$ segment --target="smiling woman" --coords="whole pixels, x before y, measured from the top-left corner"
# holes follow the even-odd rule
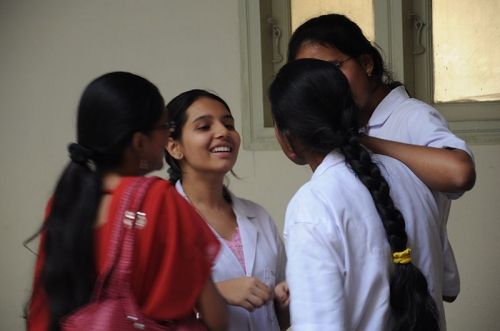
[[[70,320],[89,318],[100,321],[99,325],[85,325],[85,330],[103,329],[102,325],[114,317],[117,324],[121,317],[125,322],[119,326],[132,328],[146,323],[160,329],[158,322],[194,320],[196,309],[203,317],[203,321],[209,329],[225,330],[225,306],[211,279],[211,266],[220,247],[217,239],[192,207],[176,193],[175,188],[167,181],[150,177],[151,186],[141,186],[146,174],[162,168],[164,150],[169,134],[164,125],[167,118],[162,97],[157,87],[147,79],[128,72],[111,72],[98,77],[86,87],[81,97],[77,114],[77,141],[69,145],[69,161],[58,181],[52,197],[46,208],[47,214],[40,231],[40,243],[35,270],[32,294],[27,309],[27,331],[43,331],[76,330]],[[117,279],[119,284],[129,284],[130,293],[126,292],[125,285],[119,289],[121,298],[131,298],[125,314],[140,312],[139,318],[132,320],[111,305],[106,294],[118,289],[113,281],[104,283],[105,279]],[[143,223],[133,223],[126,235],[121,236],[123,217],[129,218],[133,198],[143,203],[136,206],[137,214],[142,213]],[[133,263],[129,266],[122,258],[134,255]],[[100,317],[90,313],[99,303]],[[114,273],[118,269],[123,269],[126,276]],[[121,260],[113,259],[115,251]],[[138,192],[139,187],[144,190],[141,197]]]
[[[181,141],[171,139],[168,146],[173,152],[173,156],[182,163],[182,155],[192,155],[188,162],[183,162],[184,168],[184,176],[190,176],[193,167],[207,171],[211,170],[222,173],[224,175],[231,170],[236,161],[237,156],[240,144],[240,138],[239,134],[234,127],[234,120],[226,105],[214,99],[207,97],[199,97],[188,109],[186,123],[182,130],[184,139]]]
[[[223,184],[225,175],[231,171],[236,162],[240,144],[240,134],[235,130],[234,121],[227,103],[215,94],[202,90],[190,90],[179,95],[167,104],[167,114],[171,127],[171,135],[167,144],[168,153],[166,159],[170,167],[168,173],[178,192],[195,207],[218,238],[222,246],[222,250],[213,269],[213,276],[218,289],[229,304],[229,330],[276,330],[285,329],[289,326],[288,309],[288,293],[284,278],[285,256],[282,241],[275,225],[269,214],[260,206],[250,201],[236,197]]]

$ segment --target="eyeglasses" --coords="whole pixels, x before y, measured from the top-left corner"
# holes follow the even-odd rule
[[[345,62],[354,58],[351,57],[349,57],[343,60],[337,60],[329,61],[332,63],[338,68],[340,69]]]
[[[153,130],[168,130],[170,127],[168,122],[167,122],[165,123],[164,123],[154,127]]]
[[[176,126],[174,122],[170,121],[171,122],[166,122],[157,126],[154,127],[153,130],[171,130],[175,129]]]

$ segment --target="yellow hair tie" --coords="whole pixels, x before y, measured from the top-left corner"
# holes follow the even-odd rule
[[[393,253],[393,262],[396,264],[407,264],[411,262],[411,255],[410,257],[411,250],[410,248],[406,248],[404,251],[396,252]]]

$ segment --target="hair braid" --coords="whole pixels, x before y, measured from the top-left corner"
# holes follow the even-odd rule
[[[439,330],[438,315],[437,308],[428,290],[427,280],[420,270],[411,263],[395,265],[395,270],[390,279],[390,300],[394,318],[394,331],[413,330]],[[389,244],[393,253],[406,249],[408,239],[405,229],[405,221],[402,214],[396,207],[390,195],[390,187],[377,166],[372,160],[368,151],[361,146],[357,135],[348,139],[348,143],[340,148],[348,164],[370,193],[380,217],[386,233]]]
[[[407,242],[407,235],[405,231],[405,221],[400,211],[396,208],[390,195],[390,190],[389,185],[381,173],[377,165],[372,162],[369,152],[360,145],[358,137],[351,137],[347,145],[340,148],[346,159],[346,161],[361,181],[368,189],[373,199],[378,212],[381,218],[392,252],[405,250]]]
[[[334,150],[339,150],[345,157],[346,163],[369,191],[384,228],[392,253],[406,251],[408,238],[405,228],[405,221],[403,215],[396,207],[390,195],[390,188],[377,165],[373,162],[369,152],[360,144],[358,130],[358,110],[354,103],[347,79],[334,64],[324,61],[312,59],[300,59],[291,62],[282,67],[272,84],[270,90],[273,118],[277,129],[299,141],[304,148],[319,155],[325,155]],[[411,263],[402,264],[396,263],[390,277],[390,302],[393,319],[392,331],[432,331],[439,330],[439,318],[436,305],[429,292],[426,279],[419,269]]]
[[[94,240],[95,224],[103,191],[103,174],[107,172],[118,172],[124,164],[124,157],[127,147],[131,145],[133,134],[137,132],[147,133],[154,130],[163,113],[164,101],[157,87],[152,83],[144,78],[128,72],[110,72],[95,79],[85,88],[79,102],[77,116],[77,143],[70,144],[68,149],[71,160],[62,173],[56,185],[50,209],[43,226],[34,236],[28,238],[28,242],[40,234],[44,236],[42,249],[46,253],[40,273],[40,283],[47,297],[49,325],[48,330],[53,331],[60,331],[60,320],[66,315],[89,301],[95,284],[96,270],[94,255]],[[38,294],[34,290],[31,299]]]
[[[46,260],[41,272],[41,278],[46,292],[51,294],[47,297],[51,316],[49,329],[54,331],[59,330],[59,321],[67,314],[90,300],[96,274],[93,253],[93,234],[99,201],[101,195],[102,177],[99,172],[90,170],[85,166],[72,161],[67,167],[60,179],[56,187],[51,210],[45,223],[44,228],[46,234],[44,247],[46,256]],[[66,189],[71,186],[71,190]]]

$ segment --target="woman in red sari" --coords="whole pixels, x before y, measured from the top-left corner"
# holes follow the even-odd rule
[[[155,85],[143,78],[127,72],[112,72],[96,79],[87,86],[80,100],[77,123],[77,142],[69,146],[70,161],[58,181],[42,227],[39,253],[36,264],[32,295],[28,308],[27,328],[31,331],[60,330],[60,321],[71,312],[89,302],[97,275],[103,274],[107,261],[107,251],[120,197],[136,177],[162,168],[165,145],[169,135],[163,99]],[[226,325],[226,307],[212,281],[210,274],[212,265],[220,246],[216,238],[194,210],[167,181],[158,178],[147,191],[141,210],[147,214],[145,225],[136,229],[133,269],[131,278],[132,292],[142,312],[148,317],[158,321],[186,319],[197,310],[210,330],[224,330]]]

